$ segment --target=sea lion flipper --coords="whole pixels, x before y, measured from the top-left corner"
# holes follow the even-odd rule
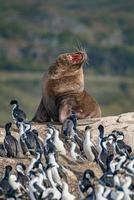
[[[43,99],[41,99],[40,103],[34,117],[33,117],[32,121],[37,122],[43,123],[44,122],[51,121],[51,119],[48,115],[44,105],[43,103]]]
[[[70,103],[65,102],[64,103],[60,105],[59,110],[59,121],[62,123],[70,116],[71,112],[71,105],[68,104]]]

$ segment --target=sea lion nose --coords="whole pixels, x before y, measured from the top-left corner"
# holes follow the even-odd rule
[[[84,51],[80,51],[79,54],[81,54],[82,58],[87,59],[87,53]]]

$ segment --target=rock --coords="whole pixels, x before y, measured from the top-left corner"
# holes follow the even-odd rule
[[[125,135],[125,139],[126,143],[132,147],[133,152],[134,154],[134,112],[130,112],[132,113],[128,113],[122,114],[118,116],[112,116],[104,117],[96,119],[92,119],[78,120],[78,130],[80,130],[81,135],[81,137],[84,132],[85,126],[90,124],[91,128],[92,140],[97,146],[98,142],[98,135],[99,133],[97,127],[101,124],[104,126],[106,135],[111,133],[111,131],[116,130],[123,131]],[[101,174],[101,171],[95,163],[90,163],[87,161],[83,163],[73,162],[68,151],[67,155],[65,156],[60,155],[58,161],[59,159],[59,163],[63,165],[67,170],[67,172],[68,182],[70,186],[70,190],[77,198],[78,200],[78,188],[77,183],[78,185],[78,179],[80,179],[85,169],[92,169],[95,173],[98,178]],[[30,162],[30,158],[16,159],[2,158],[1,156],[0,161],[0,174],[2,175],[4,169],[6,165],[10,164],[15,167],[16,163],[18,162],[22,162],[26,164],[27,166]],[[34,128],[38,130],[40,136],[44,141],[46,134],[46,124],[44,124],[32,123],[32,128]],[[0,143],[2,143],[4,138],[5,132],[3,128],[0,128]],[[14,135],[18,138],[19,134],[15,124],[12,129]],[[58,123],[54,123],[54,124],[57,128],[61,129],[62,125]],[[62,139],[62,134],[61,137]]]

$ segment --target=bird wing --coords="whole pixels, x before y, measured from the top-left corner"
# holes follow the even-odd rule
[[[26,115],[25,112],[20,109],[18,109],[17,112],[14,112],[14,116],[17,118],[19,118],[26,119]]]
[[[95,157],[95,160],[98,164],[98,156],[99,154],[95,146],[93,145],[92,144],[91,149]]]
[[[16,156],[16,140],[17,142],[16,138],[14,138],[11,134],[9,137],[9,135],[5,137],[4,141],[4,145],[6,149],[6,150],[8,153],[9,154],[14,157],[15,154]]]
[[[25,154],[28,152],[29,152],[29,151],[24,139],[23,138],[23,134],[20,138],[20,144],[24,155]]]
[[[33,150],[31,149],[36,149],[36,140],[34,135],[35,134],[29,131],[30,132],[26,133],[26,137],[25,142],[29,150],[30,149]]]
[[[75,140],[78,145],[80,149],[80,151],[83,151],[83,143],[79,136],[77,134],[75,135],[74,136]]]

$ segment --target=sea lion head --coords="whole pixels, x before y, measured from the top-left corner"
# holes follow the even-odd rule
[[[87,60],[87,56],[86,52],[82,51],[80,51],[78,52],[70,53],[60,54],[57,59],[57,62],[65,66],[78,66],[76,65],[80,66]]]
[[[84,63],[87,59],[87,55],[86,52],[82,51],[78,51],[80,52],[67,53],[61,54],[57,57],[56,61],[49,69],[49,75],[53,78],[58,77],[58,78],[67,74],[70,75],[71,73],[71,75],[75,73],[81,69],[82,69],[82,67]]]

